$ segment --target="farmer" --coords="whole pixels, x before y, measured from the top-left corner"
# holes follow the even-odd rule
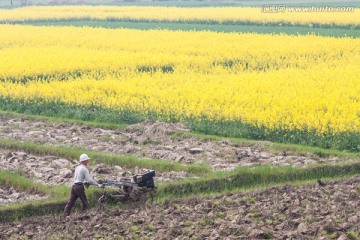
[[[64,210],[64,216],[66,217],[70,215],[71,210],[74,205],[77,198],[81,198],[80,199],[82,203],[82,212],[83,212],[88,208],[89,204],[85,193],[84,184],[85,181],[89,183],[91,185],[97,185],[98,187],[102,187],[102,185],[97,183],[96,181],[92,179],[87,168],[85,167],[87,166],[90,159],[87,154],[82,154],[80,157],[80,165],[76,167],[75,172],[74,180],[74,184],[72,187],[70,197],[68,201]]]

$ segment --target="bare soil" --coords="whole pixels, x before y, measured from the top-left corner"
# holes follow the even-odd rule
[[[288,185],[243,193],[228,194],[217,197],[170,201],[160,204],[141,206],[135,204],[108,208],[103,211],[96,209],[91,210],[84,214],[73,213],[70,219],[64,219],[60,216],[50,216],[29,218],[16,223],[4,224],[0,226],[0,238],[9,239],[16,239],[26,236],[33,239],[53,239],[59,236],[84,239],[97,239],[104,237],[111,239],[121,239],[120,236],[125,236],[124,239],[356,239],[360,234],[360,176],[358,175],[348,180],[326,182],[323,187],[317,184],[300,186]]]
[[[24,118],[16,118],[5,115],[0,115],[0,132],[1,136],[21,141],[29,141],[41,144],[45,144],[59,146],[77,146],[85,148],[89,150],[109,152],[126,155],[134,155],[140,158],[147,159],[159,159],[177,162],[186,164],[199,163],[209,164],[213,170],[231,170],[238,166],[269,165],[267,164],[286,166],[290,165],[303,166],[307,166],[313,164],[320,164],[341,161],[337,158],[325,158],[306,156],[298,156],[289,154],[285,152],[275,154],[257,147],[243,147],[236,143],[225,140],[204,140],[200,138],[187,135],[182,133],[190,131],[190,128],[181,123],[176,124],[146,121],[142,123],[131,125],[122,129],[113,130],[102,128],[91,127],[78,124],[56,124],[43,121],[35,121]]]
[[[231,193],[216,197],[184,199],[155,204],[133,203],[126,205],[108,206],[103,210],[93,208],[84,214],[79,214],[75,208],[70,219],[65,219],[60,215],[27,218],[17,222],[0,224],[0,239],[65,239],[123,239],[162,239],[352,239],[360,236],[360,175],[347,179],[311,185],[297,186],[288,185],[243,193]],[[270,164],[275,165],[291,165],[304,166],[341,161],[336,158],[323,158],[307,156],[297,156],[286,153],[275,154],[257,147],[243,147],[236,143],[225,140],[206,140],[184,134],[191,129],[180,123],[176,124],[145,122],[115,130],[91,127],[79,124],[56,124],[45,121],[37,121],[0,115],[0,136],[20,141],[26,141],[57,146],[78,146],[91,150],[133,155],[146,159],[161,159],[185,164],[200,163],[208,164],[215,170],[230,170],[238,166],[249,166]],[[40,182],[53,185],[72,183],[73,171],[78,163],[76,159],[65,159],[54,156],[39,156],[23,152],[0,149],[0,169],[14,171]],[[99,178],[118,178],[131,173],[136,173],[139,168],[125,169],[120,166],[107,166],[103,164],[89,165],[92,176]],[[43,197],[18,192],[13,189],[0,189],[0,203],[6,204],[8,200],[19,201]],[[167,181],[189,177],[185,172],[157,173],[156,181]]]
[[[18,151],[12,151],[0,149],[0,169],[2,169],[19,173],[24,176],[47,185],[54,185],[63,184],[70,185],[73,183],[74,171],[79,162],[74,159],[65,159],[54,156],[39,156]],[[96,164],[92,165],[90,161],[88,168],[93,178],[98,179],[117,179],[137,173],[142,170],[138,167],[125,169],[120,166],[107,166],[103,164]],[[183,179],[189,175],[185,172],[156,172],[157,182]]]
[[[47,198],[47,196],[43,196],[39,194],[30,194],[24,191],[19,191],[13,188],[5,189],[7,188],[0,188],[0,206],[3,205],[26,201],[31,200],[42,200]]]

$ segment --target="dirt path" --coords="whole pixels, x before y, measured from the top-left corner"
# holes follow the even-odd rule
[[[83,215],[72,213],[72,220],[67,221],[58,216],[37,217],[23,220],[19,223],[4,224],[0,226],[0,238],[9,239],[17,239],[22,236],[26,236],[36,239],[52,239],[63,234],[72,238],[94,239],[104,236],[115,239],[125,235],[125,239],[188,239],[315,239],[346,239],[346,234],[353,236],[360,236],[360,176],[356,175],[349,180],[328,182],[323,186],[315,185],[274,187],[259,191],[227,195],[203,199],[195,198],[188,200],[167,202],[163,204],[151,205],[146,208],[135,205],[120,208],[114,207],[101,212],[94,209]]]
[[[255,147],[241,147],[234,143],[224,140],[211,140],[205,141],[195,137],[184,136],[181,132],[187,132],[191,129],[180,123],[176,124],[145,122],[139,124],[131,125],[123,129],[116,130],[112,130],[100,128],[94,128],[77,124],[59,124],[49,123],[45,121],[35,121],[24,118],[15,118],[4,115],[0,115],[0,136],[18,140],[30,141],[41,144],[72,146],[70,147],[79,146],[91,150],[109,152],[127,155],[134,155],[141,158],[162,159],[188,164],[195,163],[205,163],[210,165],[215,170],[230,170],[238,166],[246,166],[270,164],[277,165],[289,165],[306,166],[310,164],[321,164],[327,162],[336,162],[340,160],[336,158],[330,159],[314,158],[303,156],[295,156],[284,153],[276,155]]]

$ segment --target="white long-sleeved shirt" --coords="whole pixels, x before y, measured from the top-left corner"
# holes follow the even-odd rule
[[[84,181],[86,181],[91,185],[97,185],[98,183],[94,180],[91,177],[88,170],[85,165],[80,164],[75,170],[74,183],[84,183]]]

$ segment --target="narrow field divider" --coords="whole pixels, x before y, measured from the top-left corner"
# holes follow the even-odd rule
[[[250,189],[254,187],[266,185],[267,186],[275,185],[281,183],[291,183],[301,181],[315,180],[325,178],[338,178],[360,174],[360,162],[350,164],[328,165],[315,166],[302,169],[293,167],[279,167],[263,166],[248,168],[244,167],[238,168],[231,172],[216,172],[209,177],[196,180],[188,180],[180,182],[167,184],[160,187],[157,192],[157,198],[161,199],[172,198],[179,198],[193,195],[218,193],[236,190],[237,189]]]
[[[77,159],[82,153],[86,152],[94,161],[94,162],[107,164],[110,165],[118,165],[124,167],[140,167],[152,169],[165,172],[172,171],[178,172],[183,171],[193,174],[202,175],[207,174],[211,171],[209,166],[204,164],[198,164],[186,165],[172,162],[164,160],[159,160],[151,159],[147,160],[138,158],[134,156],[122,156],[110,153],[98,152],[94,151],[90,151],[80,147],[53,146],[47,145],[41,145],[30,142],[20,142],[5,138],[0,138],[0,148],[3,148],[11,150],[19,150],[38,155],[53,155],[70,159]]]

